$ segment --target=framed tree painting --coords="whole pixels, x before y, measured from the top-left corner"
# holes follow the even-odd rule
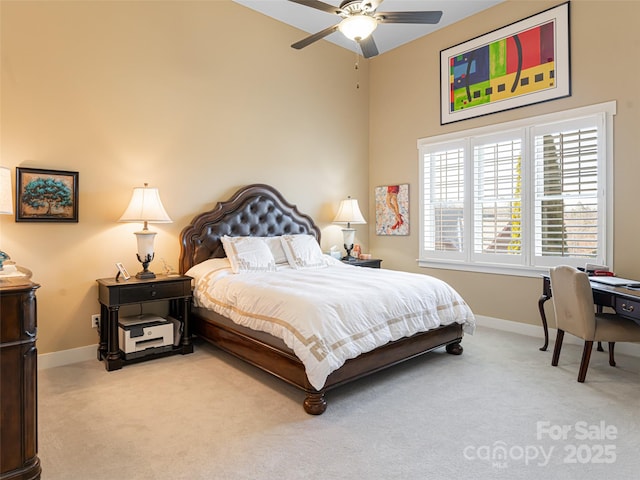
[[[397,184],[375,187],[375,194],[376,222],[376,235],[409,235],[409,184]]]
[[[562,4],[444,50],[440,52],[441,125],[445,124],[564,97],[571,96],[569,32],[569,2]]]
[[[78,222],[78,172],[16,167],[16,222]]]

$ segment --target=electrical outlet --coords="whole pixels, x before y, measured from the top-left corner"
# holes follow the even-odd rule
[[[100,314],[94,314],[92,315],[91,316],[91,324],[92,328],[98,328],[101,316]]]

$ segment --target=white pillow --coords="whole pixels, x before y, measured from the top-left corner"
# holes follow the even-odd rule
[[[262,271],[276,271],[275,260],[270,250],[261,237],[230,237],[225,235],[221,239],[226,254],[234,273]]]
[[[219,269],[230,268],[230,261],[226,258],[215,258],[213,259],[209,259],[199,264],[195,265],[188,270],[185,275],[193,278],[197,284],[201,277],[214,270]]]
[[[284,235],[281,238],[283,248],[288,261],[291,266],[296,269],[315,268],[321,268],[327,266],[326,260],[319,245],[314,236],[310,235]]]
[[[276,265],[286,264],[288,261],[284,251],[280,236],[274,236],[270,237],[259,237],[266,243],[272,254],[274,258]]]

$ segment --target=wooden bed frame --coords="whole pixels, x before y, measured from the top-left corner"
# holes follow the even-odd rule
[[[324,387],[320,390],[313,388],[308,381],[303,364],[283,341],[263,332],[257,332],[235,324],[223,316],[198,308],[193,308],[190,317],[192,324],[192,332],[225,351],[303,390],[307,394],[302,406],[308,414],[321,415],[326,409],[325,393],[329,390],[367,375],[444,346],[448,353],[459,355],[463,350],[460,344],[463,336],[461,325],[456,323],[416,334],[390,343],[348,361],[340,368],[329,375]],[[219,202],[213,210],[197,215],[181,234],[180,273],[185,273],[190,267],[211,258],[224,258],[225,254],[220,239],[223,235],[236,236],[274,236],[286,234],[312,234],[320,242],[320,231],[311,218],[299,212],[296,206],[287,202],[278,191],[267,185],[255,184],[239,189],[228,202]]]

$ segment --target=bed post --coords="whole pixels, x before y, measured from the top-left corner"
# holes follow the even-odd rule
[[[304,410],[309,414],[316,415],[320,415],[325,412],[327,405],[325,398],[324,400],[325,390],[313,392],[307,391],[305,399],[303,403]]]

